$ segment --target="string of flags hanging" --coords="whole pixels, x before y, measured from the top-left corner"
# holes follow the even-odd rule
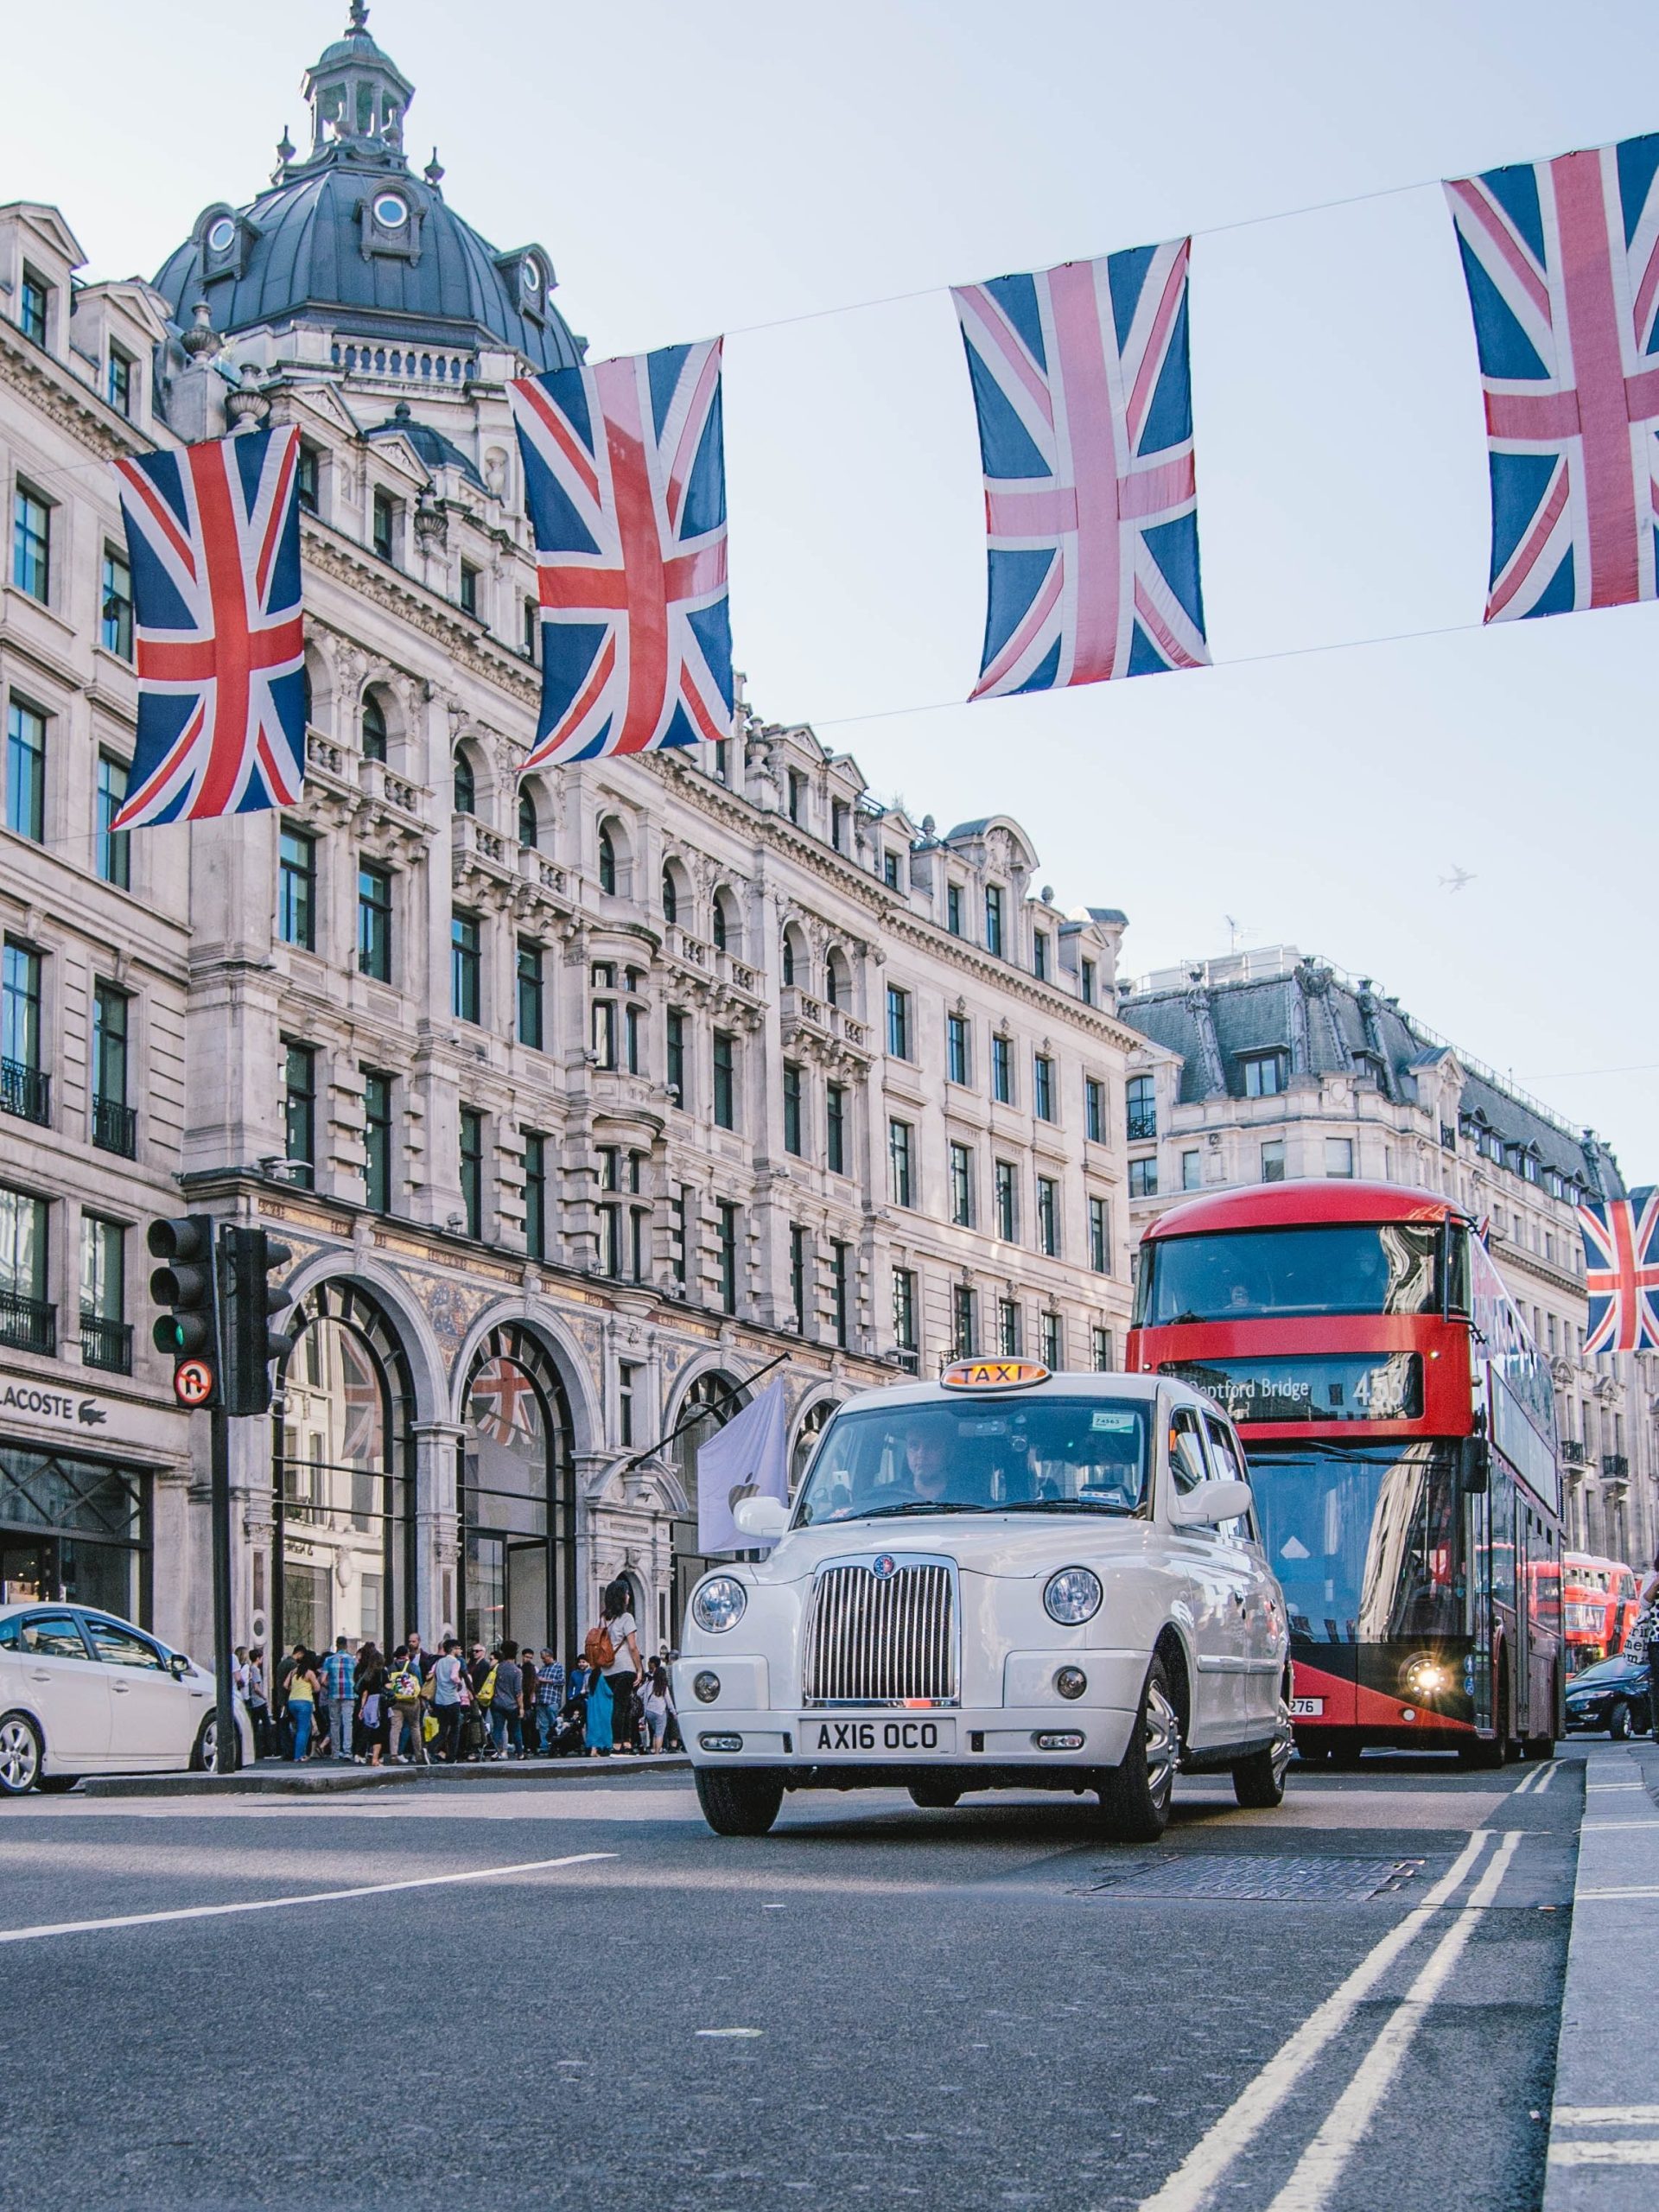
[[[1188,312],[1191,238],[952,289],[976,416],[985,495],[988,576],[983,649],[973,701],[1208,665],[1200,563]],[[1659,134],[1452,181],[1446,187],[1473,319],[1486,416],[1492,552],[1484,620],[1523,619],[1656,597],[1659,570]],[[537,556],[543,692],[529,768],[691,745],[728,734],[734,714],[720,340],[549,372],[509,386]],[[297,796],[304,758],[296,430],[257,433],[118,464],[133,579],[140,722],[123,829],[283,806]]]

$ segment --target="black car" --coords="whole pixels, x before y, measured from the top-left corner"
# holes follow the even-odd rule
[[[1605,1732],[1617,1739],[1650,1728],[1649,1668],[1623,1656],[1613,1656],[1588,1668],[1570,1681],[1566,1694],[1567,1730]]]

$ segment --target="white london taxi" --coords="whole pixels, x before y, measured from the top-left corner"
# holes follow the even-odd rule
[[[935,1384],[896,1387],[850,1398],[827,1426],[791,1509],[772,1498],[742,1497],[734,1509],[738,1529],[771,1554],[709,1573],[694,1589],[674,1677],[677,1705],[705,1818],[721,1834],[764,1834],[788,1789],[906,1787],[918,1806],[948,1808],[970,1790],[1041,1788],[1098,1795],[1103,1832],[1121,1840],[1154,1840],[1165,1828],[1176,1770],[1230,1770],[1241,1805],[1277,1805],[1291,1751],[1287,1608],[1257,1539],[1243,1452],[1231,1423],[1210,1399],[1166,1377],[1058,1373],[1019,1359],[958,1361]]]

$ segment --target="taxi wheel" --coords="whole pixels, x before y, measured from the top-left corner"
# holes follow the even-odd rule
[[[771,1830],[782,1802],[784,1785],[779,1776],[764,1770],[714,1771],[702,1767],[696,1770],[695,1780],[700,1805],[708,1824],[717,1834],[731,1836],[760,1836]]]
[[[20,1796],[27,1793],[39,1777],[41,1748],[40,1737],[33,1723],[22,1713],[11,1713],[0,1719],[0,1796]]]
[[[957,1805],[962,1793],[957,1789],[941,1784],[926,1783],[910,1785],[908,1793],[913,1803],[920,1809],[952,1809]]]
[[[1163,1661],[1155,1655],[1147,1678],[1138,1726],[1134,1729],[1123,1764],[1102,1776],[1099,1786],[1101,1827],[1110,1840],[1128,1843],[1157,1841],[1166,1827],[1174,1779],[1181,1753],[1181,1725]]]
[[[1633,1733],[1632,1716],[1629,1704],[1621,1700],[1615,1705],[1609,1719],[1608,1732],[1611,1738],[1620,1741],[1628,1739]]]
[[[1241,1808],[1250,1809],[1273,1809],[1283,1802],[1285,1782],[1294,1745],[1287,1709],[1281,1698],[1278,1730],[1272,1745],[1233,1765],[1231,1771],[1236,1801]]]
[[[217,1771],[217,1713],[210,1713],[202,1722],[190,1755],[190,1769],[194,1771],[212,1773]],[[242,1764],[239,1735],[232,1738],[232,1768],[239,1772]]]

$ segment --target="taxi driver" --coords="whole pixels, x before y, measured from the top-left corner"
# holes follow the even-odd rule
[[[932,1504],[943,1501],[949,1484],[950,1429],[944,1421],[935,1421],[913,1423],[906,1439],[905,1457],[912,1497],[918,1503]]]

